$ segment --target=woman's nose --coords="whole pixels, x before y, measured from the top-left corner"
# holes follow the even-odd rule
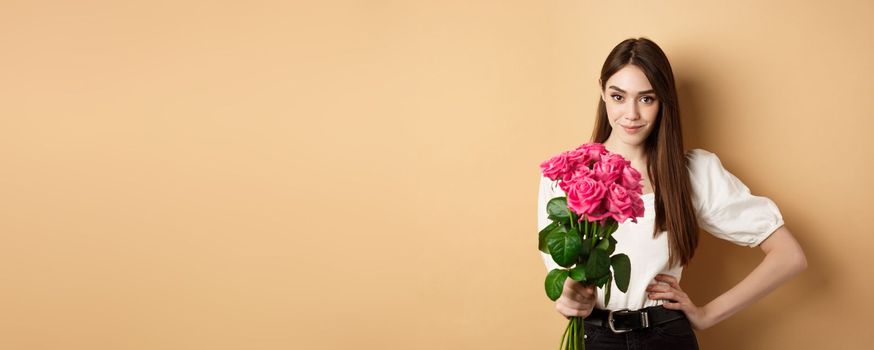
[[[635,120],[640,119],[640,115],[638,107],[636,105],[632,104],[629,111],[627,111],[626,118],[630,120]]]

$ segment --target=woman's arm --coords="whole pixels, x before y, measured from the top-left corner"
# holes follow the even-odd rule
[[[759,245],[766,255],[761,263],[745,278],[735,286],[724,293],[709,303],[702,307],[695,306],[679,286],[675,278],[667,275],[659,275],[655,279],[667,283],[667,285],[651,285],[647,288],[651,299],[665,299],[664,307],[671,309],[676,309],[684,311],[692,324],[697,329],[706,329],[733,315],[769,293],[795,275],[807,268],[806,258],[800,246],[784,224]]]

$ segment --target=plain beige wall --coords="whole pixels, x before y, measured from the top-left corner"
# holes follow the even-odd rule
[[[592,129],[599,68],[612,47],[627,37],[647,36],[661,45],[671,60],[679,87],[687,146],[711,150],[756,193],[773,199],[808,254],[809,270],[737,316],[698,334],[704,349],[861,348],[872,343],[870,295],[874,295],[871,212],[874,138],[874,5],[869,1],[788,2],[723,1],[706,4],[699,1],[465,1],[220,2],[208,1],[37,2],[3,1],[0,5],[0,297],[0,349],[555,349],[566,323],[542,291],[545,268],[535,247],[538,164],[548,156],[586,141]],[[760,250],[735,246],[706,235],[682,282],[697,303],[705,303],[740,280],[762,257]]]

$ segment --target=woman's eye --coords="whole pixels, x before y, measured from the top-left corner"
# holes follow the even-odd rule
[[[654,102],[654,98],[653,98],[649,96],[644,96],[643,99],[645,99],[644,103],[650,104],[650,103]]]
[[[611,98],[613,98],[613,100],[617,101],[621,101],[622,96],[621,95],[617,95],[613,94],[615,95],[611,95]],[[616,98],[618,97],[619,99]]]

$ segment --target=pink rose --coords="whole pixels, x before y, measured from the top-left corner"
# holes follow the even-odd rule
[[[607,197],[608,208],[612,216],[618,223],[622,223],[632,217],[632,221],[636,223],[633,196],[621,185],[617,183],[613,183],[608,186],[609,191]]]
[[[606,198],[602,200],[602,205],[598,206],[596,210],[591,213],[587,214],[586,217],[589,222],[596,222],[601,225],[606,225],[606,219],[612,218],[612,214],[607,207]]]
[[[576,148],[572,153],[574,154],[573,159],[581,164],[591,168],[592,163],[600,161],[603,155],[610,153],[606,149],[603,144],[597,143],[586,143]]]
[[[632,218],[633,222],[637,223],[636,218],[645,216],[645,212],[644,203],[640,195],[631,195],[632,201]]]
[[[611,153],[602,157],[600,162],[596,163],[593,169],[595,173],[595,177],[597,178],[606,184],[610,184],[616,182],[621,177],[623,169],[627,166],[631,166],[629,162],[619,155]]]
[[[569,189],[573,182],[571,181],[559,181],[558,186],[565,194],[569,191]]]
[[[602,183],[590,177],[585,177],[571,183],[567,191],[567,199],[568,207],[574,212],[582,217],[584,215],[591,217],[593,215],[602,215],[606,210],[603,205],[603,200],[608,188]]]
[[[583,166],[579,166],[575,169],[571,168],[573,170],[572,174],[571,172],[566,173],[564,178],[559,182],[559,186],[566,194],[572,184],[582,180],[583,178],[592,177],[593,175],[592,171],[588,168]]]
[[[568,152],[568,156],[567,158],[571,168],[584,167],[588,168],[587,162],[586,154],[583,150],[576,149]]]
[[[630,166],[627,166],[622,169],[622,173],[618,182],[629,191],[633,191],[639,194],[642,194],[641,174],[634,168]]]
[[[569,163],[567,157],[569,152],[566,151],[545,161],[540,164],[541,171],[544,176],[554,181],[564,177],[569,169]]]

